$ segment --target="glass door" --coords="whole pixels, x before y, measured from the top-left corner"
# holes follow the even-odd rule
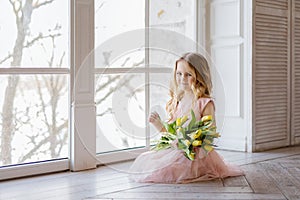
[[[68,144],[69,138],[69,76],[70,72],[69,63],[69,5],[68,1],[41,1],[19,0],[11,1],[5,0],[0,2],[0,38],[1,42],[0,55],[0,136],[1,143],[0,156],[0,168],[11,167],[18,165],[32,164],[48,161],[55,161],[68,158],[69,148]],[[67,169],[67,159],[62,166]],[[1,179],[5,176],[1,171]]]
[[[125,1],[119,0],[106,1],[104,0],[97,0],[95,3],[95,51],[96,63],[95,86],[95,100],[97,108],[97,153],[101,153],[112,152],[140,147],[145,147],[145,73],[145,52],[143,48],[145,44],[144,35],[144,31],[138,31],[137,35],[141,49],[121,49],[131,42],[126,37],[126,32],[146,27],[145,26],[145,2],[138,0]]]
[[[97,110],[97,132],[96,143],[98,159],[101,163],[118,161],[135,157],[140,152],[149,149],[152,140],[155,140],[158,134],[148,123],[148,116],[150,112],[156,110],[161,114],[162,119],[166,119],[165,106],[168,100],[168,90],[171,73],[175,60],[181,52],[177,54],[166,49],[160,49],[152,48],[154,43],[159,41],[163,43],[160,37],[151,37],[161,30],[168,32],[162,34],[165,36],[170,33],[184,37],[188,37],[191,41],[196,41],[196,1],[191,1],[183,0],[174,2],[170,0],[164,1],[148,1],[132,0],[128,1],[118,0],[95,0],[95,7],[95,99]],[[174,42],[177,46],[182,46],[182,41]],[[189,49],[195,51],[195,45]],[[158,32],[154,30],[158,28]]]

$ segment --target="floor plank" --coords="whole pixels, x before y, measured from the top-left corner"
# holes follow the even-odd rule
[[[225,187],[231,187],[235,186],[244,187],[248,187],[249,185],[245,177],[246,176],[241,176],[237,177],[231,177],[224,179],[223,183]]]
[[[116,193],[102,196],[101,198],[107,198],[115,200],[116,199],[153,199],[151,200],[158,199],[211,199],[216,200],[216,199],[220,200],[229,199],[247,199],[266,200],[264,199],[273,200],[286,200],[286,198],[281,194],[266,194],[244,193],[233,193],[235,194],[229,193],[198,193],[200,192],[192,193],[158,193],[150,192],[136,193],[132,193],[125,191],[127,192]]]
[[[271,178],[267,176],[264,172],[264,169],[258,164],[253,164],[249,165],[243,166],[243,168],[246,174],[246,179],[249,184],[249,186],[253,189],[254,193],[266,194],[270,193],[271,194],[280,194],[281,192],[274,182],[273,182]]]
[[[96,169],[79,172],[66,172],[12,180],[4,181],[0,181],[0,200],[12,199],[16,200],[25,199],[38,200],[36,199],[61,200],[70,199],[74,200],[81,199],[92,200],[111,199],[115,200],[120,199],[203,199],[294,199],[300,199],[300,147],[292,147],[257,153],[249,153],[226,151],[219,151],[225,160],[233,164],[241,165],[246,174],[243,176],[217,180],[186,184],[151,184],[135,183],[129,180],[126,171],[132,162],[126,162],[105,166],[101,166]]]
[[[287,198],[288,199],[300,199],[300,182],[296,179],[294,175],[290,174],[288,170],[287,171],[285,166],[284,168],[281,163],[269,161],[263,163],[263,167],[268,175],[273,179],[274,180],[272,180]],[[299,167],[300,163],[300,162],[297,162]]]

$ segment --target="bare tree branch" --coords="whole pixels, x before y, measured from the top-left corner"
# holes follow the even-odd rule
[[[47,137],[42,140],[37,144],[35,144],[33,148],[23,156],[19,159],[18,163],[22,163],[28,159],[30,159],[36,152],[40,147],[48,142],[49,142],[50,138],[49,136]]]
[[[14,0],[9,0],[9,2],[10,2],[15,13],[18,13],[21,9],[22,5],[22,1],[21,0],[17,0],[13,1]],[[16,7],[18,3],[19,3],[19,7]]]
[[[102,8],[105,2],[102,2],[98,8],[96,9],[96,13]]]
[[[37,42],[44,39],[48,38],[52,38],[61,36],[61,34],[60,33],[47,35],[45,36],[41,35],[43,34],[41,32],[39,35],[30,41],[26,41],[28,42],[22,47],[24,48],[28,48],[32,46]],[[7,55],[4,59],[0,61],[0,64],[4,63],[7,60],[13,57],[13,54],[8,54],[10,55]]]
[[[39,35],[30,41],[26,41],[28,42],[24,45],[24,48],[27,48],[31,46],[36,42],[43,39],[57,37],[62,35],[60,33],[47,35],[45,37],[41,32]]]
[[[57,127],[57,132],[59,132],[68,126],[68,120],[65,120],[61,125]]]
[[[48,121],[48,119],[46,113],[46,105],[44,100],[43,97],[41,89],[41,86],[39,81],[36,75],[35,74],[36,85],[37,83],[37,88],[41,104],[43,116],[44,116],[44,121],[48,129],[49,132],[50,128],[50,125]]]
[[[52,34],[46,35],[44,36],[41,32],[39,35],[34,38],[30,41],[27,41],[26,44],[24,44],[23,48],[28,48],[32,46],[37,42],[44,39],[49,38],[53,38],[61,36],[61,33]],[[14,55],[12,54],[8,54],[10,55],[7,55],[4,59],[0,61],[0,64],[4,63],[7,60],[13,57]]]
[[[45,1],[41,3],[39,3],[39,0],[37,0],[33,6],[34,9],[36,9],[42,6],[44,6],[48,4],[50,4],[55,0],[51,0]]]
[[[52,42],[52,46],[53,46],[51,53],[51,56],[48,62],[49,67],[50,66],[53,66],[54,57],[55,53],[54,54],[54,49],[55,43],[54,45],[55,41],[54,42],[55,38],[53,37],[51,38]]]
[[[11,54],[7,55],[4,59],[0,61],[0,64],[4,63],[5,61],[13,57],[13,56],[14,55]]]
[[[14,2],[16,1],[10,0],[9,1],[13,8],[14,8]]]
[[[66,53],[64,51],[63,54],[61,57],[58,65],[61,66],[62,66],[63,60],[65,56]]]
[[[105,88],[114,81],[115,81],[121,77],[122,76],[118,75],[114,77],[113,78],[109,77],[109,80],[105,83],[101,85],[98,86],[96,90],[96,94],[97,93],[104,89]]]
[[[60,141],[60,146],[58,151],[57,152],[57,153],[59,156],[62,149],[68,140],[68,134],[64,134],[62,139]]]
[[[128,80],[129,80],[134,76],[132,75],[130,76],[126,79],[124,79],[116,86],[110,88],[109,92],[106,93],[102,98],[97,101],[96,100],[96,104],[100,104],[102,102],[109,96],[118,89],[122,87],[123,86],[128,84]]]
[[[108,113],[112,113],[112,108],[108,108],[103,112],[102,113],[95,115],[99,117],[103,116]]]

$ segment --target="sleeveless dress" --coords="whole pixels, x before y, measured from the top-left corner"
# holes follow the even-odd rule
[[[183,151],[179,150],[175,148],[176,147],[158,151],[148,151],[138,156],[130,168],[129,172],[130,172],[129,178],[137,182],[167,183],[188,183],[200,181],[205,181],[220,178],[225,178],[231,176],[239,176],[244,174],[242,170],[238,167],[225,162],[221,156],[214,150],[205,155],[206,154],[202,148],[197,148],[196,153],[195,160],[192,161],[185,157]],[[199,98],[193,107],[194,113],[198,121],[202,116],[203,110],[208,103],[214,101],[210,98]],[[173,118],[175,119],[187,113],[186,112],[182,112],[179,106],[178,107]]]

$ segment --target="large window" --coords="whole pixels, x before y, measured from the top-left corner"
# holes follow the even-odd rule
[[[181,52],[184,41],[176,41],[176,37],[185,37],[192,41],[196,41],[196,1],[186,0],[175,1],[169,0],[153,0],[149,1],[133,0],[128,1],[118,0],[95,0],[95,55],[96,59],[95,90],[95,100],[97,108],[97,153],[103,153],[120,151],[139,148],[149,148],[151,141],[157,137],[157,131],[152,128],[148,123],[148,116],[150,112],[155,110],[161,115],[162,119],[166,119],[165,106],[168,99],[168,90],[171,71],[176,60]],[[170,38],[173,39],[172,46],[169,46]],[[190,46],[189,50],[195,50],[195,46]],[[165,48],[157,48],[157,42],[159,46]]]
[[[69,24],[68,1],[47,1],[13,0],[4,0],[0,2],[0,36],[1,40],[0,57],[0,137],[1,144],[0,155],[0,167],[4,167],[28,163],[33,163],[58,159],[67,158],[69,149],[68,143],[69,137],[69,71]]]
[[[96,153],[103,155],[114,152],[118,154],[138,149],[143,150],[150,147],[152,141],[158,133],[148,124],[148,114],[155,109],[162,117],[166,120],[165,105],[168,99],[168,91],[170,75],[175,61],[183,49],[196,50],[195,46],[181,40],[184,37],[191,41],[197,41],[197,1],[191,0],[117,0],[84,0],[80,1],[24,0],[1,0],[0,5],[0,36],[1,40],[0,59],[0,179],[36,174],[32,171],[39,173],[70,169],[74,171],[88,168],[84,159],[95,154],[83,145],[93,146],[96,137]],[[95,79],[86,78],[94,72],[80,66],[94,47],[95,51]],[[96,132],[86,129],[95,117],[97,123]],[[87,107],[93,111],[95,100],[96,106],[96,116],[89,111],[85,110]],[[128,159],[128,157],[108,157],[108,159]],[[45,171],[41,165],[48,167]],[[75,133],[80,129],[80,134]],[[13,170],[19,170],[18,174]]]

